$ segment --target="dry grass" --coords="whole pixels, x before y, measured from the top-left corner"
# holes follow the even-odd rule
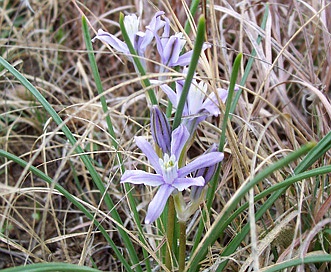
[[[269,1],[270,14],[264,31],[260,29],[266,1],[217,1],[211,1],[207,10],[208,26],[208,41],[214,45],[209,53],[209,62],[202,63],[200,74],[205,76],[210,88],[227,87],[234,59],[239,51],[244,54],[241,76],[254,48],[257,53],[227,134],[226,158],[222,166],[222,173],[213,207],[213,217],[217,215],[239,186],[249,177],[308,141],[317,141],[330,131],[331,111],[331,5],[323,1]],[[119,12],[130,13],[138,11],[142,2],[144,9],[142,24],[148,23],[155,7],[148,1],[76,1],[80,10],[70,1],[30,1],[34,14],[27,10],[19,0],[3,0],[0,4],[0,34],[1,54],[30,80],[68,123],[69,127],[92,157],[128,230],[136,231],[123,190],[119,184],[120,175],[110,136],[106,131],[105,118],[100,105],[85,49],[81,27],[81,11],[85,14],[94,30],[101,27],[111,33],[119,33],[118,22]],[[104,239],[85,217],[64,198],[38,178],[1,157],[0,176],[0,268],[35,262],[56,261],[93,265],[101,270],[120,271],[121,267]],[[104,214],[104,223],[119,249],[125,251],[101,198],[84,166],[55,124],[29,93],[5,71],[0,71],[0,147],[19,156],[46,173],[70,192]],[[301,242],[320,220],[330,216],[328,201],[330,196],[329,175],[318,180],[307,180],[292,186],[256,226],[259,240],[266,244],[260,252],[260,265],[265,266],[273,263],[275,250],[281,259],[286,254],[296,254],[290,246],[293,241]],[[130,64],[97,42],[94,47],[112,120],[116,131],[127,170],[137,165],[136,147],[132,143],[133,135],[147,134],[149,130],[145,96]],[[204,264],[207,268],[215,263],[221,250],[236,234],[247,220],[248,214],[241,214],[231,225],[210,252]],[[166,11],[174,25],[174,29],[180,29],[186,18],[180,1],[155,1],[158,8]],[[200,127],[199,140],[194,146],[199,153],[204,147],[204,143],[217,142],[219,125],[222,120],[211,120],[213,126],[205,124]],[[241,267],[249,266],[250,246],[251,240],[248,236],[228,265],[228,271],[236,271]],[[255,188],[256,193],[281,180],[293,170],[294,164],[283,169]],[[151,196],[144,188],[135,187],[142,219]],[[317,235],[309,241],[309,248],[322,247]],[[330,151],[315,166],[330,165]],[[259,34],[263,36],[261,45],[255,43]],[[331,244],[326,240],[323,245],[328,251]],[[199,223],[199,217],[195,217],[191,225]],[[292,211],[300,212],[293,217]],[[189,38],[194,41],[194,34]]]

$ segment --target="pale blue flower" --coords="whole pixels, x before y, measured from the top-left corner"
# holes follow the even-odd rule
[[[217,89],[217,95],[213,92],[208,95],[207,92],[207,84],[202,81],[198,83],[194,78],[191,84],[185,105],[183,111],[183,122],[186,126],[190,133],[193,133],[199,123],[205,120],[209,116],[217,116],[221,113],[220,108],[219,101],[225,102],[227,98],[228,94],[228,90],[220,88]],[[184,83],[184,80],[176,80],[176,86],[175,91],[165,84],[159,86],[167,95],[169,99],[176,109],[179,102],[183,87]]]
[[[202,176],[203,177],[205,181],[205,185],[203,186],[192,186],[191,189],[190,197],[192,201],[197,201],[199,200],[203,190],[205,188],[206,184],[210,182],[210,181],[214,175],[217,169],[217,164],[215,164],[210,166],[198,169],[198,170],[191,174],[194,177]],[[221,153],[217,151],[217,146],[218,145],[214,144],[208,148],[205,152],[204,154],[207,154],[215,152]],[[224,157],[223,152],[222,155]]]
[[[161,214],[170,195],[177,190],[182,191],[193,185],[196,186],[202,186],[206,183],[203,177],[187,177],[187,175],[201,168],[207,167],[215,164],[222,160],[223,156],[221,152],[214,152],[209,154],[205,154],[199,157],[182,168],[179,168],[178,161],[185,145],[190,135],[185,126],[181,125],[172,132],[171,146],[171,150],[170,154],[164,154],[163,158],[159,158],[151,144],[144,139],[144,137],[137,137],[135,138],[137,146],[141,149],[148,159],[151,165],[155,170],[155,174],[146,172],[141,170],[129,170],[124,173],[121,179],[121,183],[142,184],[152,186],[160,186],[152,201],[150,202],[145,220],[146,225],[155,221]]]
[[[146,32],[138,31],[139,22],[139,18],[134,14],[129,15],[125,16],[124,21],[124,25],[129,37],[132,44],[135,50],[139,56],[143,57],[146,49],[153,39],[155,33],[165,25],[165,22],[160,18],[165,13],[162,11],[160,11],[155,14],[150,23],[146,28]],[[96,35],[92,40],[93,43],[96,39],[98,39],[108,44],[112,47],[117,51],[126,55],[130,55],[129,49],[126,43],[122,41],[115,36],[99,28],[97,36]],[[128,57],[129,60],[132,61],[132,57]],[[144,62],[142,59],[143,64],[144,66]]]
[[[155,37],[157,45],[158,52],[161,57],[161,62],[165,65],[170,67],[179,66],[185,66],[189,64],[192,58],[193,50],[191,50],[181,55],[183,49],[186,43],[183,33],[179,32],[174,35],[170,35],[170,22],[168,18],[165,18],[165,22],[164,29],[163,33],[161,37],[155,32]],[[205,43],[204,42],[202,50],[205,50],[211,46]]]

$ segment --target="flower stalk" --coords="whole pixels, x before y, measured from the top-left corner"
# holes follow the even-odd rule
[[[183,272],[185,269],[186,248],[186,221],[179,221],[180,232],[179,235],[179,272]]]
[[[144,68],[141,63],[137,53],[132,43],[125,26],[124,21],[124,15],[125,14],[121,13],[120,14],[119,22],[124,41],[125,41],[132,56],[134,61],[134,63],[138,70],[141,76],[147,75],[146,74],[146,72]],[[153,90],[149,88],[147,91],[148,96],[151,104],[153,105],[157,105],[158,103],[157,99]],[[151,86],[150,82],[148,78],[142,80],[142,84],[144,88],[147,88]]]
[[[174,240],[174,234],[175,220],[176,216],[175,211],[174,200],[172,196],[169,198],[168,205],[167,228],[166,235],[167,236],[166,249],[165,264],[167,268],[171,271],[172,269],[172,256]]]

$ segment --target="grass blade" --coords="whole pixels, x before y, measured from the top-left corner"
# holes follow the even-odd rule
[[[287,165],[312,149],[314,145],[310,143],[308,143],[298,150],[291,153],[289,155],[268,167],[255,176],[252,180],[240,187],[235,194],[223,209],[222,211],[216,219],[214,223],[199,244],[197,248],[194,252],[189,262],[190,271],[194,271],[199,265],[199,263],[206,255],[209,247],[216,241],[220,234],[219,230],[223,223],[229,217],[231,212],[235,209],[237,205],[249,190],[259,182],[271,174],[275,171]]]
[[[122,221],[117,211],[114,207],[114,204],[108,193],[107,194],[101,178],[94,167],[89,157],[85,153],[81,146],[77,145],[77,141],[69,129],[57,113],[48,102],[32,84],[17,70],[12,66],[4,59],[0,56],[0,64],[6,68],[13,76],[19,80],[24,87],[28,89],[31,94],[35,97],[44,108],[48,112],[55,122],[61,129],[72,146],[76,146],[76,152],[80,157],[91,176],[100,193],[104,196],[104,200],[113,218],[122,226]],[[125,244],[132,262],[134,264],[140,263],[138,257],[131,241],[128,235],[125,231],[120,228],[117,228]]]
[[[255,201],[256,201],[273,192],[274,192],[266,202],[259,209],[256,214],[256,221],[263,216],[263,215],[282,194],[286,191],[289,186],[295,182],[308,178],[315,176],[321,175],[331,172],[331,167],[329,166],[319,167],[318,169],[314,169],[310,171],[302,172],[309,167],[328,151],[331,147],[331,133],[329,133],[317,144],[311,149],[303,160],[299,164],[294,171],[295,175],[284,180],[284,182],[275,185],[267,189],[255,197]],[[246,224],[242,229],[240,233],[233,239],[227,247],[222,254],[222,256],[228,256],[232,254],[238,247],[243,239],[245,238],[249,231],[249,224]],[[228,224],[241,212],[249,206],[246,204],[236,211],[236,216],[232,215],[229,219]],[[223,262],[218,268],[217,271],[222,271],[224,268],[227,262]]]
[[[89,34],[88,26],[87,22],[86,17],[82,16],[82,25],[84,38],[87,51],[94,79],[96,84],[97,90],[99,95],[103,93],[103,89],[100,76],[95,58],[94,56],[92,44],[90,35]],[[103,111],[106,115],[105,119],[107,124],[109,135],[110,133],[111,137],[112,144],[117,151],[118,146],[118,142],[116,141],[116,137],[112,122],[110,117],[108,113],[108,108],[106,100],[104,96],[101,96],[100,99]]]
[[[317,263],[326,262],[331,262],[331,255],[319,252],[317,253],[312,252],[307,256],[303,258],[296,258],[279,263],[273,265],[260,270],[262,271],[260,272],[272,272],[281,271],[284,269],[291,267],[297,266],[303,264]]]
[[[124,258],[122,254],[117,248],[117,247],[110,237],[106,230],[102,226],[94,217],[85,207],[85,206],[78,201],[65,189],[60,185],[58,183],[54,183],[52,179],[47,175],[34,166],[28,166],[28,163],[16,156],[12,154],[0,149],[0,156],[8,159],[18,164],[22,167],[28,167],[31,172],[52,186],[57,190],[82,212],[86,215],[86,217],[92,221],[102,234],[114,251],[116,255],[121,261],[128,271],[132,271],[131,270],[130,266]],[[40,271],[49,271],[47,270],[37,270]],[[29,270],[24,270],[27,271]]]
[[[232,104],[232,96],[233,97],[235,85],[239,71],[241,60],[243,55],[239,53],[235,60],[231,77],[228,96],[226,104],[226,109],[224,115],[222,126],[222,130],[219,145],[219,151],[223,151],[224,147],[226,132],[226,127],[229,119],[229,115]],[[206,196],[206,203],[207,211],[204,210],[202,215],[204,219],[200,221],[197,232],[195,236],[196,238],[192,250],[192,254],[197,247],[203,232],[204,227],[202,223],[206,221],[206,213],[209,212],[214,199],[221,167],[221,162],[219,164],[216,171],[210,183]],[[233,103],[237,103],[235,100]]]
[[[103,88],[95,57],[93,52],[93,48],[90,35],[89,34],[88,26],[86,18],[83,15],[82,19],[83,33],[88,54],[93,74],[93,75],[99,95],[103,93]],[[139,236],[141,241],[144,245],[148,245],[145,239],[140,221],[139,215],[137,210],[136,203],[132,195],[131,185],[125,182],[124,186],[131,210],[133,212],[133,216],[137,227],[139,231]],[[106,114],[106,120],[109,132],[112,138],[112,143],[114,147],[117,152],[118,159],[122,173],[124,173],[125,169],[123,166],[123,161],[121,155],[118,151],[118,144],[112,122],[108,114],[108,107],[104,96],[101,96],[100,99],[104,113]],[[148,271],[150,268],[149,259],[146,251],[143,247],[143,252],[146,266]]]
[[[204,17],[200,16],[198,21],[196,41],[194,47],[191,61],[188,68],[188,72],[185,81],[182,91],[182,92],[176,111],[173,124],[173,130],[177,128],[180,125],[183,111],[189,91],[193,77],[195,73],[201,53],[205,35],[205,26],[206,22]]]
[[[84,266],[74,265],[76,264],[60,263],[36,263],[38,264],[34,264],[23,266],[19,266],[11,268],[4,269],[1,271],[6,272],[19,272],[23,271],[28,272],[51,272],[55,271],[64,272],[100,272],[100,270],[95,269]]]

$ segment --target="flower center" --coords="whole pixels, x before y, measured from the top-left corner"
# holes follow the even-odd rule
[[[169,156],[168,154],[164,154],[163,161],[160,157],[159,161],[162,169],[164,181],[169,184],[172,184],[173,182],[178,176],[177,169],[178,171],[178,164],[174,155]]]

